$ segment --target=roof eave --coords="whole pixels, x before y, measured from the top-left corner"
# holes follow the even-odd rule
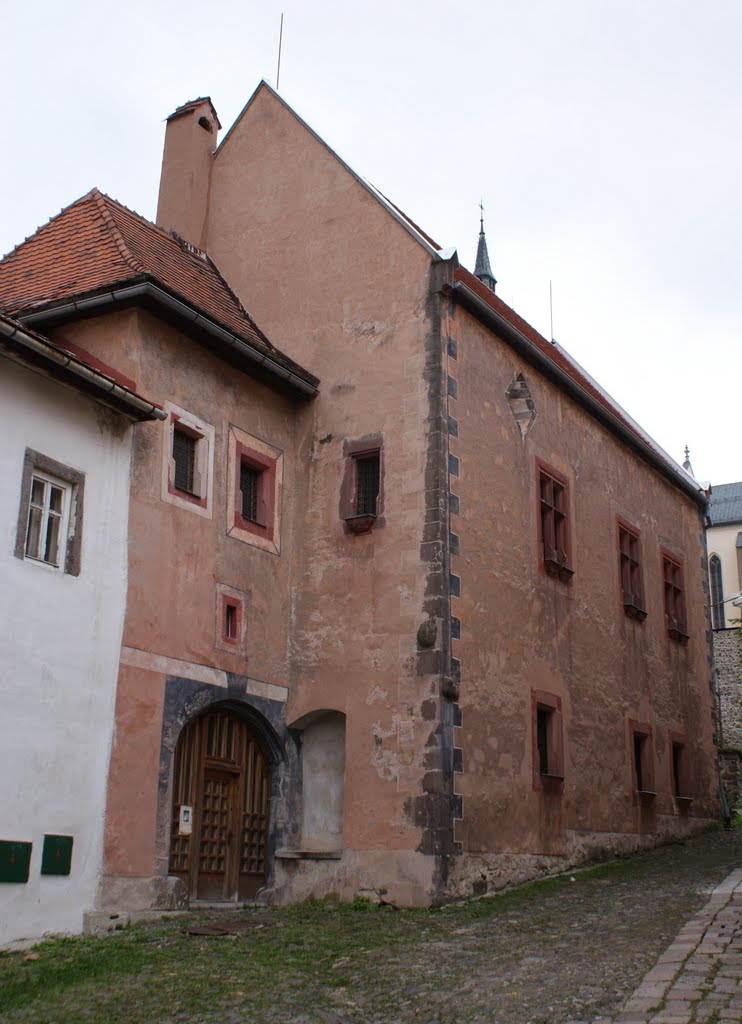
[[[168,416],[159,406],[120,384],[75,356],[60,349],[49,341],[34,333],[30,333],[0,317],[0,344],[11,350],[10,354],[24,362],[40,367],[55,378],[70,384],[104,404],[136,421],[163,420]]]
[[[552,361],[522,333],[463,282],[459,281],[453,283],[454,296],[486,326],[490,328],[525,359],[545,376],[567,393],[594,417],[637,452],[656,470],[691,497],[701,509],[706,509],[708,500],[702,491],[662,459],[655,451],[577,383],[574,379]]]
[[[304,398],[313,398],[318,392],[319,380],[309,374],[303,377],[253,346],[248,341],[225,328],[196,308],[174,296],[154,282],[146,279],[124,282],[93,294],[74,299],[47,304],[42,308],[19,312],[16,317],[25,324],[34,325],[48,323],[56,324],[74,318],[99,314],[112,307],[147,302],[168,311],[179,321],[206,335],[214,342],[226,345],[247,374],[265,379],[280,391],[287,391]]]

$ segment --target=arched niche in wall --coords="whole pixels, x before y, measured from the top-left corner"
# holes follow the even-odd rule
[[[312,713],[293,723],[291,728],[302,730],[302,747],[303,811],[301,848],[308,851],[335,851],[343,848],[343,832],[346,718],[343,713],[331,710],[325,710]]]

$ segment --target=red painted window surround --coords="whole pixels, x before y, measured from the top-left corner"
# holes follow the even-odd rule
[[[533,768],[533,789],[560,794],[563,788],[564,766],[562,702],[559,696],[541,690],[531,690],[531,701],[532,762]]]
[[[571,545],[571,518],[569,481],[563,474],[539,458],[536,458],[536,494],[539,535],[540,559],[544,570],[550,575],[559,577],[563,582],[568,582],[573,575]]]
[[[275,525],[276,460],[269,457],[237,441],[236,446],[235,463],[234,526],[242,530],[272,541],[274,537]],[[243,517],[242,513],[243,503],[240,482],[240,470],[243,463],[258,472],[257,491],[257,512],[255,520]]]
[[[223,596],[222,601],[222,613],[221,617],[222,625],[222,640],[230,644],[239,645],[241,640],[243,611],[242,602],[234,597]]]
[[[683,559],[662,546],[660,550],[662,569],[662,577],[664,596],[664,605],[668,634],[672,639],[682,642],[687,641],[689,636],[688,631],[685,600],[684,569]]]
[[[641,622],[647,617],[644,589],[644,580],[641,538],[641,531],[618,515],[616,518],[619,567],[619,581],[621,602],[626,616]]]
[[[678,805],[681,810],[686,810],[692,801],[692,793],[690,763],[690,753],[686,734],[669,731],[670,772],[671,790]]]
[[[168,471],[168,492],[178,497],[202,508],[207,508],[208,498],[207,483],[204,479],[199,486],[204,490],[203,495],[189,492],[176,487],[174,482],[172,468],[172,436],[175,428],[200,443],[208,444],[206,437],[202,433],[190,426],[185,424],[177,413],[170,412],[170,448],[169,457],[170,463]]]
[[[652,726],[648,723],[629,719],[628,724],[629,733],[632,780],[632,789],[641,798],[651,800],[656,796],[653,734]]]

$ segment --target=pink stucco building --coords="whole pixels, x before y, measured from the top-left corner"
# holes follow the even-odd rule
[[[264,82],[218,146],[219,119],[208,98],[187,103],[168,118],[157,228],[96,191],[78,200],[0,263],[0,307],[112,363],[139,382],[168,415],[156,433],[135,432],[129,518],[128,591],[109,782],[102,906],[138,908],[266,895],[278,901],[375,889],[391,902],[427,905],[708,828],[718,816],[701,490],[561,348],[543,338],[496,296],[485,249],[474,275],[350,169]]]

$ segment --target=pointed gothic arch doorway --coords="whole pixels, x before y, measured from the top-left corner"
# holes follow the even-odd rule
[[[174,764],[169,873],[183,879],[192,898],[221,901],[252,898],[267,881],[267,845],[270,816],[270,766],[246,723],[231,710],[219,708],[207,712],[187,724],[180,735],[175,752]]]

